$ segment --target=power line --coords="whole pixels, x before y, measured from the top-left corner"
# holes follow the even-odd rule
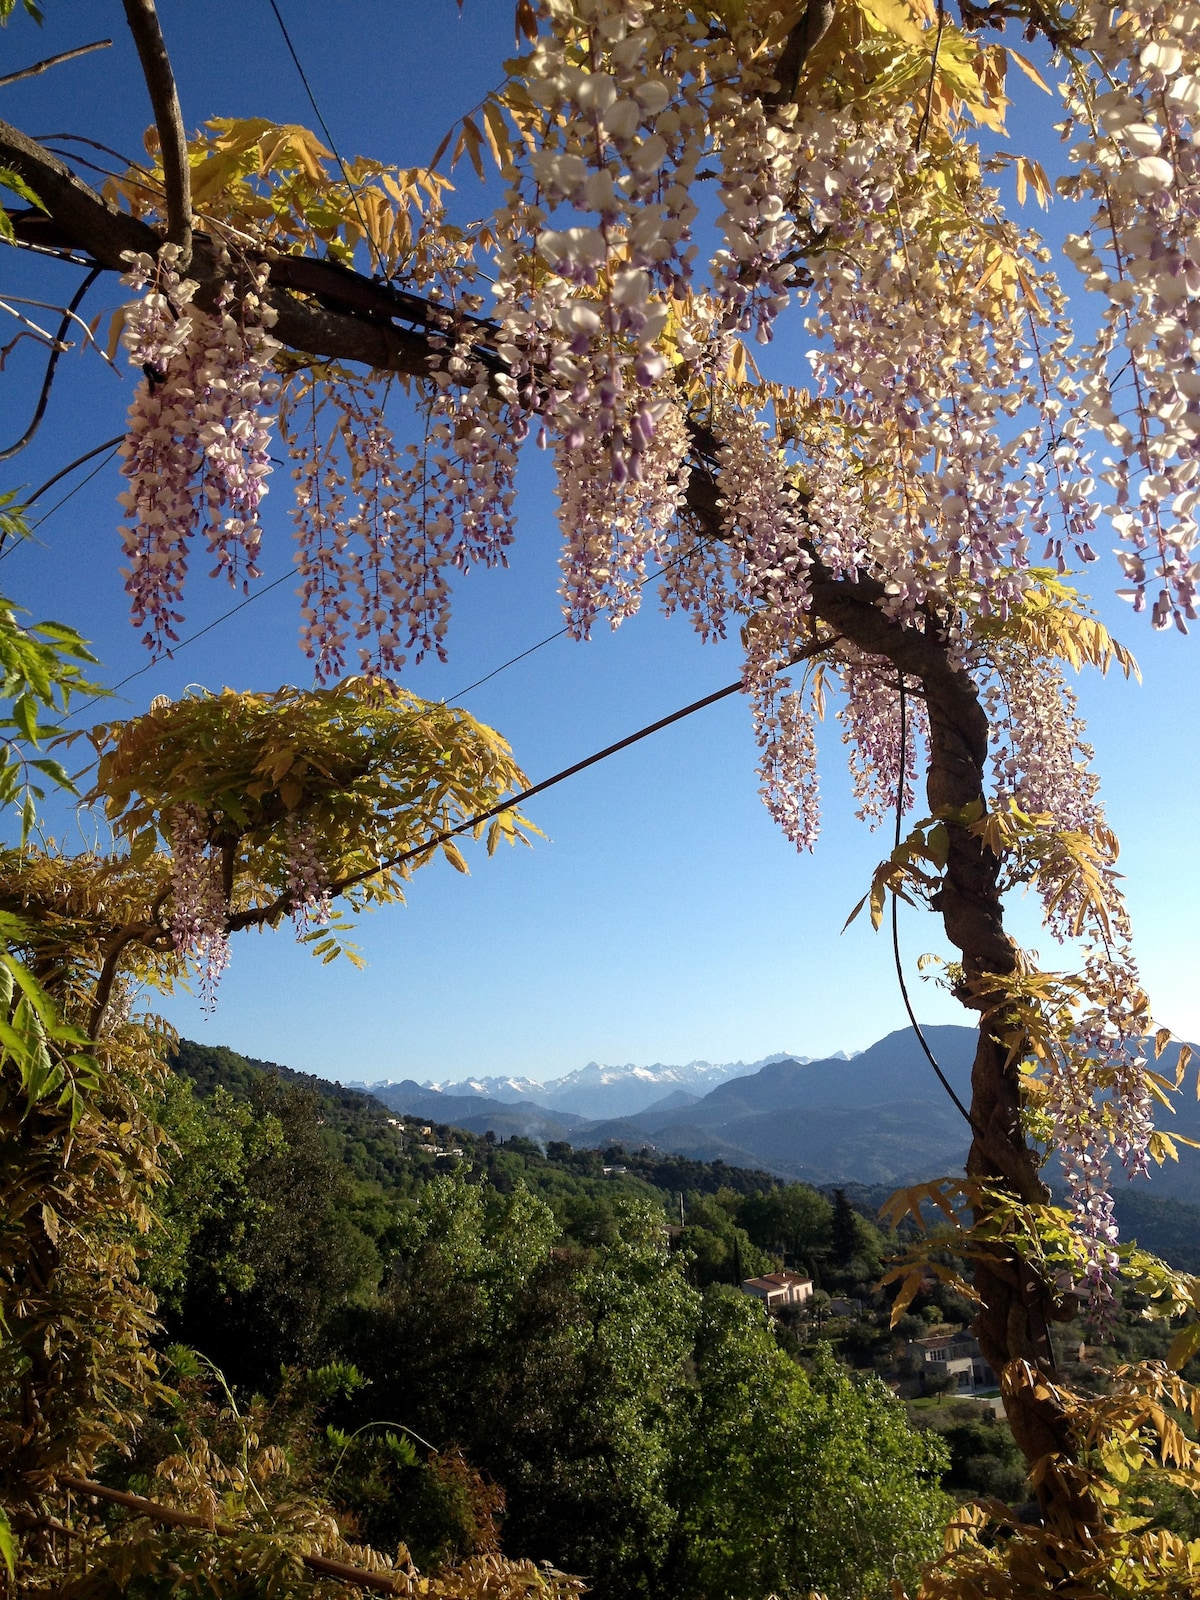
[[[358,199],[358,193],[349,175],[336,143],[320,109],[309,81],[275,0],[267,0],[270,6],[302,83],[319,125],[327,140],[345,182],[350,190],[354,205],[363,229],[364,238],[377,270],[382,271],[382,262],[369,230]]]
[[[104,458],[82,479],[58,501],[30,525],[30,533],[40,528],[47,520],[109,465],[118,452],[115,445]]]
[[[127,675],[112,686],[107,694],[112,695],[131,682],[158,667],[164,659],[170,659],[177,653],[207,634],[260,598],[275,589],[295,575],[289,570],[242,600],[236,605],[195,632],[177,643],[167,658],[155,658]],[[105,699],[107,695],[96,695],[74,707],[70,714],[75,715]]]
[[[570,625],[565,625],[504,662],[447,698],[451,700],[458,700],[509,668],[553,642],[570,633]],[[691,558],[692,551],[678,556],[655,571],[648,574],[633,586],[640,590]],[[697,547],[707,543],[715,536],[702,536],[695,541]]]
[[[61,471],[39,488],[29,503],[33,504],[48,487],[86,460],[106,449],[111,451],[97,466],[40,517],[28,526],[30,535],[35,531],[109,465],[116,453],[116,446],[122,441],[116,440],[100,446]],[[6,559],[21,545],[21,541],[15,541],[6,549],[0,550],[0,562]]]
[[[695,713],[743,689],[745,681],[741,677],[733,682],[652,723],[541,781],[423,842],[331,886],[331,892],[339,893],[380,873],[391,870],[484,823],[650,736]],[[836,642],[837,636],[832,634],[817,639],[794,652],[786,663],[781,663],[777,670],[786,670],[825,652]]]

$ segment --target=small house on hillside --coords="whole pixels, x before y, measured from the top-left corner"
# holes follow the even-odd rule
[[[937,1334],[910,1342],[908,1349],[921,1363],[926,1376],[946,1375],[952,1378],[958,1391],[970,1393],[980,1389],[992,1389],[998,1386],[997,1376],[982,1355],[977,1339],[964,1329]]]
[[[775,1311],[804,1305],[811,1299],[813,1292],[812,1280],[792,1271],[782,1271],[744,1280],[741,1286],[743,1292],[763,1301],[768,1311]]]

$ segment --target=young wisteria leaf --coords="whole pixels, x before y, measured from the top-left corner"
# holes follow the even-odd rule
[[[1147,1147],[1147,1153],[1159,1166],[1169,1159],[1178,1163],[1178,1149],[1174,1140],[1161,1130],[1156,1130],[1150,1135]]]
[[[1023,54],[1005,44],[1002,48],[1008,58],[1014,61],[1030,80],[1048,95],[1052,94],[1052,90],[1031,62]]]

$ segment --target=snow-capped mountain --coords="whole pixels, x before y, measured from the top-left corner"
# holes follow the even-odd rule
[[[656,1063],[651,1065],[591,1063],[559,1078],[541,1082],[514,1076],[480,1076],[457,1081],[428,1079],[421,1088],[456,1099],[472,1097],[511,1104],[533,1102],[544,1108],[591,1118],[617,1118],[633,1115],[677,1092],[700,1098],[721,1083],[756,1073],[767,1064],[783,1060],[805,1063],[813,1058],[780,1052],[758,1061],[714,1063],[699,1059],[683,1065]],[[387,1085],[379,1083],[358,1083],[347,1086],[377,1091]]]

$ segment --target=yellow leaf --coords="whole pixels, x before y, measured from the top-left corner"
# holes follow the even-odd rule
[[[111,316],[107,346],[107,353],[110,361],[114,360],[119,349],[121,335],[125,326],[126,316],[125,306],[121,306]]]
[[[923,1275],[919,1268],[908,1273],[902,1282],[890,1314],[890,1326],[894,1328],[921,1288]]]
[[[465,860],[452,840],[442,840],[442,849],[446,858],[457,871],[464,874],[469,874],[469,869]]]
[[[1019,52],[1009,47],[1002,47],[1010,58],[1017,64],[1027,77],[1046,93],[1051,94],[1051,90],[1034,66]]]
[[[765,31],[762,41],[755,53],[759,54],[764,50],[782,44],[788,37],[794,27],[806,16],[808,9],[808,0],[802,0],[802,3],[786,8],[776,15]]]
[[[482,142],[482,135],[477,125],[469,115],[463,118],[460,136],[452,165],[464,148],[478,177],[482,181],[485,175],[481,156]]]
[[[1155,1130],[1151,1135],[1148,1144],[1148,1153],[1160,1166],[1167,1158],[1178,1162],[1178,1149],[1171,1137],[1159,1130]]]
[[[915,14],[916,8],[899,0],[858,0],[858,9],[879,29],[906,43],[925,47],[928,42],[926,38],[927,27],[922,25]],[[921,8],[927,19],[929,14]]]
[[[489,99],[484,104],[483,109],[484,131],[494,160],[498,168],[503,170],[510,158],[510,147],[507,127],[499,105]]]

